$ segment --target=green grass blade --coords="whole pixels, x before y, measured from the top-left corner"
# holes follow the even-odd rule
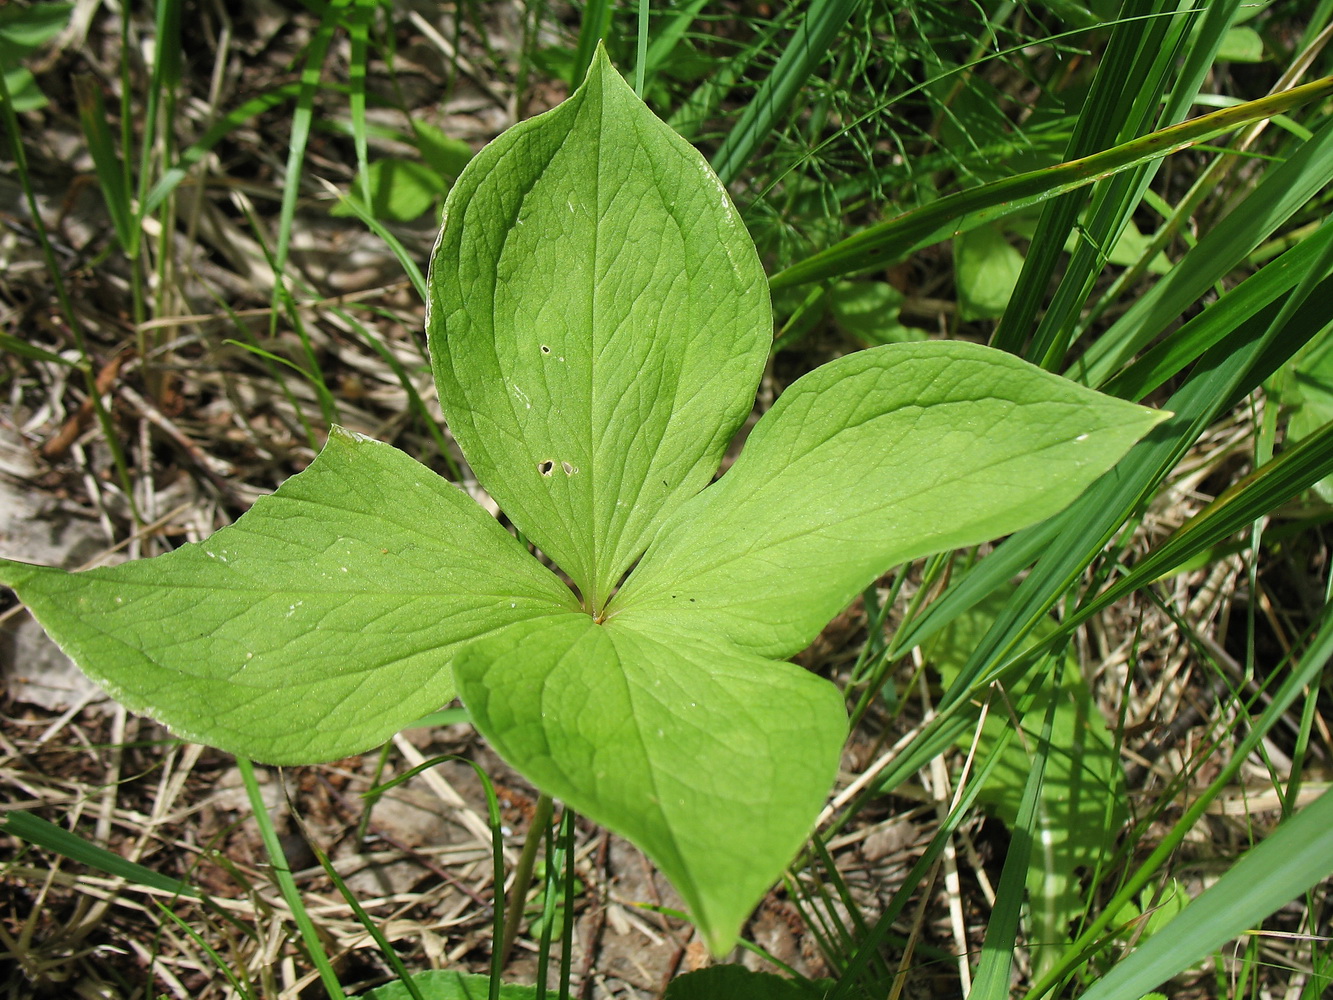
[[[789,44],[772,72],[760,87],[712,159],[712,167],[724,184],[733,182],[759,146],[788,112],[795,97],[818,66],[828,55],[832,41],[860,4],[860,0],[814,0],[809,5]]]
[[[237,757],[236,760],[269,861],[274,878],[299,930],[307,951],[331,1000],[347,1000],[318,933],[304,905],[258,784],[252,762],[246,757]]]
[[[1182,372],[1206,351],[1244,323],[1272,321],[1282,307],[1280,299],[1309,276],[1320,279],[1328,273],[1327,256],[1333,248],[1333,225],[1325,223],[1321,229],[1223,295],[1217,302],[1188,321],[1168,338],[1146,352],[1136,361],[1102,386],[1103,391],[1123,398],[1139,400]]]
[[[132,208],[124,167],[109,128],[101,84],[88,74],[76,74],[73,79],[78,108],[79,121],[88,144],[99,186],[119,242],[128,256],[133,257],[137,248]]]
[[[915,251],[1109,176],[1207,141],[1242,126],[1333,94],[1333,76],[1303,86],[1192,119],[1084,158],[1024,173],[939,199],[928,205],[867,229],[776,274],[769,281],[773,290],[883,267]]]
[[[373,204],[370,186],[368,154],[366,110],[366,87],[369,25],[379,0],[355,0],[353,9],[348,19],[348,30],[350,41],[349,78],[349,104],[354,146],[357,163],[357,176],[361,183],[360,197],[365,205],[369,206]]]
[[[143,129],[139,168],[139,191],[141,204],[145,202],[144,193],[152,173],[150,168],[159,125],[162,120],[168,123],[174,121],[175,99],[180,90],[181,74],[181,0],[158,0],[155,4],[155,29],[151,70],[145,110],[143,114]],[[168,126],[165,137],[170,146],[171,130]],[[149,213],[145,207],[139,210],[144,217]]]
[[[1117,962],[1110,972],[1082,994],[1082,1000],[1135,1000],[1231,940],[1333,873],[1333,789],[1279,826],[1276,831],[1237,861],[1221,878],[1145,944]]]
[[[82,362],[70,360],[60,355],[30,344],[7,333],[0,332],[0,350],[20,355],[35,360],[58,364],[62,366],[78,368],[85,367]]]
[[[582,82],[591,64],[599,42],[609,42],[609,38],[613,6],[610,0],[589,0],[584,9],[570,80],[571,87],[575,87]]]
[[[1139,98],[1157,96],[1158,86],[1152,65],[1160,55],[1173,53],[1175,46],[1163,46],[1163,37],[1174,27],[1178,37],[1194,14],[1186,10],[1175,17],[1160,16],[1167,3],[1125,3],[1076,122],[1063,160],[1075,160],[1115,145],[1118,140],[1141,135],[1147,122]],[[1085,204],[1083,199],[1070,193],[1048,201],[1044,206],[1010,302],[993,335],[992,346],[1018,354],[1024,354],[1023,347],[1069,237]],[[1042,326],[1047,327],[1052,316],[1061,315],[1070,307],[1060,305],[1061,292],[1070,298],[1073,284],[1084,285],[1092,265],[1087,244],[1081,244],[1072,259]],[[1024,355],[1034,362],[1045,352],[1035,349]],[[1041,327],[1034,340],[1041,341]]]
[[[642,100],[645,92],[645,78],[647,58],[648,40],[649,5],[648,0],[639,0],[638,7],[636,50],[634,89],[636,95]]]
[[[1039,831],[1039,804],[1058,698],[1051,698],[1048,704],[1039,741],[1032,754],[1032,765],[1027,777],[996,894],[996,900],[987,925],[980,962],[968,996],[969,1000],[1005,1000],[1009,997],[1013,960],[1034,840]],[[1039,676],[1030,686],[1034,690],[1044,682]]]
[[[299,96],[302,84],[292,83],[277,87],[266,93],[245,102],[209,127],[201,137],[185,149],[173,165],[165,171],[144,198],[140,211],[145,215],[151,214],[188,174],[189,169],[206,155],[219,142],[242,124]]]
[[[207,954],[214,965],[228,982],[241,1000],[255,1000],[255,995],[248,985],[240,980],[222,955],[187,921],[176,914],[158,900],[153,900],[159,912],[173,923],[184,933],[203,951]]]
[[[666,23],[654,36],[642,60],[643,70],[642,86],[646,89],[655,81],[658,68],[670,55],[683,38],[690,27],[709,0],[691,0],[677,9],[665,13]]]
[[[1172,206],[1163,201],[1158,209],[1164,219],[1156,233],[1144,246],[1138,260],[1119,274],[1086,313],[1082,321],[1082,329],[1086,330],[1113,305],[1124,301],[1131,289],[1137,287],[1150,266],[1178,235],[1185,234],[1188,240],[1188,222],[1209,197],[1215,196],[1222,181],[1243,159],[1237,155],[1223,155],[1218,157],[1200,173],[1183,197]],[[1301,48],[1274,87],[1274,91],[1285,89],[1304,76],[1322,48],[1321,44],[1314,48]],[[1252,145],[1267,122],[1260,122],[1242,131],[1232,142],[1232,150],[1242,154]],[[1312,132],[1281,114],[1269,120],[1297,134],[1303,142],[1312,138]],[[1213,25],[1213,13],[1221,5],[1211,5],[1200,34],[1202,43],[1206,44],[1209,30]],[[1206,95],[1196,95],[1196,102],[1202,104]],[[1153,199],[1153,192],[1145,192],[1146,197]],[[1188,58],[1194,58],[1193,47]]]
[[[1070,946],[1061,962],[1038,979],[1023,1000],[1038,1000],[1107,943],[1104,933],[1125,905],[1134,899],[1163,864],[1171,857],[1217,795],[1231,783],[1271,730],[1311,684],[1317,683],[1333,654],[1333,604],[1326,604],[1316,634],[1297,665],[1282,683],[1261,714],[1235,746],[1228,760],[1211,784],[1193,800],[1180,818],[1147,858],[1104,907],[1100,916],[1086,927]],[[1333,828],[1326,820],[1325,827]]]
[[[380,954],[398,977],[413,1000],[425,1000],[418,985],[394,948],[342,878],[325,852],[309,841],[307,836],[307,841],[318,862],[352,911],[356,919],[375,942]]]
[[[1297,211],[1310,202],[1333,177],[1333,121],[1327,121],[1283,163],[1266,172],[1250,196],[1218,222],[1168,275],[1135,302],[1115,324],[1066,372],[1090,385],[1101,385],[1130,357],[1170,325],[1183,312]]]
[[[671,128],[688,140],[694,140],[703,124],[718,113],[721,102],[760,53],[765,51],[780,32],[783,23],[780,19],[770,24],[741,50],[722,62],[716,72],[700,83],[693,93],[677,108],[667,120]]]
[[[23,810],[13,810],[3,814],[0,830],[33,844],[45,848],[72,860],[135,884],[191,898],[200,898],[200,892],[186,883],[161,874],[89,842],[82,837]]]
[[[1070,344],[1078,333],[1080,319],[1086,312],[1086,304],[1111,249],[1119,241],[1148,191],[1149,186],[1164,161],[1157,160],[1118,175],[1097,186],[1080,241],[1069,262],[1054,299],[1042,317],[1029,356],[1052,371],[1064,366]],[[1239,4],[1239,0],[1209,4],[1198,32],[1191,32],[1197,8],[1184,10],[1171,24],[1171,35],[1164,39],[1145,71],[1133,69],[1131,79],[1153,81],[1128,98],[1136,106],[1130,118],[1137,135],[1149,130],[1154,119],[1159,127],[1181,122],[1192,108]],[[1165,98],[1165,105],[1158,117],[1158,95],[1170,70],[1175,67],[1183,45],[1185,63]]]
[[[572,965],[573,934],[575,921],[575,836],[577,824],[577,816],[567,806],[563,809],[560,833],[564,861],[563,874],[563,897],[565,909],[561,938],[560,981],[557,1000],[569,1000]]]
[[[309,44],[291,123],[291,130],[274,260],[275,289],[273,299],[275,322],[277,314],[276,306],[280,298],[296,204],[299,194],[305,152],[313,118],[313,103],[320,86],[323,62],[342,14],[353,0],[333,0],[324,12],[319,26]]]
[[[417,263],[402,244],[372,213],[370,207],[372,201],[348,198],[331,185],[327,185],[330,191],[338,195],[340,205],[344,205],[378,237],[383,241],[399,262],[422,302],[427,301],[428,295],[426,279]]]

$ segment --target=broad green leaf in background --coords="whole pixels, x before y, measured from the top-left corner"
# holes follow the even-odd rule
[[[1288,424],[1288,436],[1293,443],[1308,437],[1333,420],[1333,337],[1326,333],[1315,342],[1277,378],[1281,401],[1292,408]],[[1324,502],[1333,503],[1333,476],[1316,483],[1315,491]]]
[[[410,222],[422,216],[445,197],[453,182],[472,157],[472,151],[466,142],[449,137],[439,129],[426,123],[413,121],[413,138],[422,160],[385,157],[371,162],[367,167],[365,179],[358,173],[352,184],[349,197],[360,202],[360,194],[367,186],[371,194],[370,214],[377,219],[392,222]],[[352,216],[356,212],[352,206],[340,201],[330,208],[330,214],[336,217]]]
[[[490,996],[490,977],[463,973],[451,970],[433,970],[412,975],[412,983],[423,1000],[487,1000]],[[414,995],[403,982],[397,981],[371,990],[363,995],[366,1000],[415,1000]],[[499,1000],[539,1000],[536,987],[516,984],[502,984],[499,989]],[[548,1000],[558,995],[548,991],[545,995]]]
[[[520,624],[470,646],[455,662],[455,674],[475,724],[498,751],[536,785],[640,845],[680,892],[714,953],[730,949],[742,921],[799,848],[833,780],[846,730],[846,715],[838,688],[792,664],[762,659],[709,635],[662,631],[609,621],[600,627],[588,615],[574,614]]]
[[[1112,923],[1124,929],[1120,935],[1127,941],[1142,944],[1167,925],[1190,903],[1191,899],[1184,885],[1174,878],[1170,878],[1160,890],[1153,888],[1144,889],[1136,902],[1126,903],[1115,915]]]
[[[1263,61],[1264,47],[1262,37],[1252,28],[1241,26],[1230,29],[1223,40],[1221,48],[1218,53],[1219,60],[1249,63],[1255,63]]]
[[[1008,242],[998,225],[979,226],[954,238],[953,243],[957,289],[962,316],[966,319],[994,318],[1003,315],[1023,267],[1023,256]]]
[[[5,82],[14,110],[20,112],[38,109],[45,106],[47,102],[30,71],[19,64],[23,59],[57,35],[67,24],[75,7],[74,3],[44,2],[24,6],[8,4],[0,8],[0,64],[5,76]]]
[[[514,522],[568,573],[595,614],[666,515],[709,482],[732,436],[750,410],[773,332],[766,283],[755,249],[724,189],[696,151],[645,108],[600,52],[583,87],[557,108],[511,129],[476,156],[446,201],[444,229],[430,268],[429,343],[445,415],[477,476]]]
[[[890,284],[880,281],[839,281],[829,291],[827,297],[829,310],[836,325],[844,332],[869,346],[922,341],[928,338],[924,329],[903,325],[899,312],[905,295]]]
[[[435,169],[426,163],[398,158],[383,158],[372,161],[368,166],[365,182],[371,193],[370,212],[375,218],[392,222],[411,222],[424,214],[448,191],[448,183]],[[330,207],[330,214],[336,217],[343,217],[355,214],[350,205],[339,202]],[[358,199],[362,182],[359,175],[352,187],[349,197]]]
[[[425,122],[413,120],[412,126],[415,143],[424,161],[433,168],[446,181],[452,184],[473,157],[472,147],[466,142],[450,136],[437,127]]]
[[[298,763],[334,759],[374,747],[408,723],[455,696],[448,664],[457,645],[507,624],[573,607],[572,594],[470,498],[423,466],[388,446],[336,428],[314,463],[230,526],[164,556],[75,574],[0,559],[0,583],[14,587],[42,625],[83,670],[131,709],[152,716],[179,735],[271,763]]]
[[[797,380],[758,423],[739,459],[721,480],[680,509],[663,527],[608,611],[686,629],[701,615],[744,649],[783,658],[799,651],[867,585],[893,565],[937,551],[976,543],[1042,520],[1067,505],[1165,415],[1080,388],[1004,353],[957,341],[877,347],[838,359]]]
[[[669,983],[661,1000],[819,1000],[826,994],[828,981],[814,982],[785,979],[776,975],[752,971],[740,965],[719,965],[680,976]]]

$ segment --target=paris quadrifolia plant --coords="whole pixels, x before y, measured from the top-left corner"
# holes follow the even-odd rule
[[[444,414],[477,479],[520,532],[517,538],[464,492],[395,448],[334,426],[318,458],[230,526],[161,557],[78,573],[2,560],[0,572],[67,654],[130,708],[159,720],[179,736],[272,764],[314,763],[365,751],[457,695],[497,752],[537,787],[641,846],[678,890],[712,950],[728,950],[747,915],[798,851],[835,779],[848,720],[838,686],[787,661],[878,576],[902,561],[1004,535],[1059,512],[1163,416],[1071,383],[1004,353],[957,341],[889,346],[846,355],[795,381],[757,422],[735,464],[711,483],[753,403],[773,338],[768,283],[754,246],[724,188],[698,153],[647,110],[600,52],[584,84],[561,106],[509,130],[473,159],[450,192],[429,278],[428,341]]]

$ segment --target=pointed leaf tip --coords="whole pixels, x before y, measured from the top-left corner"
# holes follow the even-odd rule
[[[592,622],[585,614],[519,624],[467,648],[454,665],[460,692],[482,734],[518,770],[540,788],[641,847],[680,892],[712,952],[720,955],[733,947],[742,924],[802,845],[835,777],[847,723],[841,695],[833,684],[790,664],[766,660],[705,636]]]
[[[835,615],[879,575],[910,559],[999,537],[1052,515],[1070,503],[1165,415],[1095,392],[1002,352],[962,342],[933,342],[872,348],[828,363],[790,386],[754,428],[739,459],[723,478],[680,508],[662,529],[613,602],[609,613],[656,622],[661,628],[703,620],[739,645],[763,656],[787,657],[803,649]]]
[[[455,695],[448,663],[458,644],[522,619],[545,616],[576,604],[571,593],[468,496],[398,450],[337,427],[314,462],[228,527],[164,556],[78,573],[0,560],[0,581],[12,585],[40,623],[79,666],[131,709],[156,718],[182,737],[270,763],[308,763],[334,759],[371,748]]]
[[[441,401],[451,429],[479,479],[512,520],[574,579],[590,608],[598,611],[665,516],[709,482],[730,439],[749,412],[772,338],[766,277],[738,214],[702,156],[645,108],[600,49],[582,86],[559,107],[509,130],[473,158],[447,198],[445,225],[431,263],[428,337]]]

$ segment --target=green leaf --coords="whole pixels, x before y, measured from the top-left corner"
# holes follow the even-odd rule
[[[490,976],[467,974],[449,970],[433,970],[412,975],[412,983],[423,1000],[490,1000]],[[363,995],[366,1000],[415,1000],[415,996],[405,983],[398,981],[371,990]],[[502,984],[499,989],[499,1000],[538,1000],[537,987],[513,984]],[[557,993],[547,992],[546,997],[556,997]]]
[[[749,412],[773,332],[766,283],[756,252],[727,194],[696,151],[650,113],[599,52],[584,85],[560,107],[511,129],[474,157],[446,201],[444,229],[431,266],[428,335],[441,401],[451,429],[479,479],[513,521],[572,577],[590,609],[597,611],[666,515],[709,482],[730,439]]]
[[[75,4],[62,2],[43,2],[26,6],[8,5],[0,9],[0,51],[7,56],[28,54],[56,36],[67,24],[75,8]]]
[[[37,85],[34,77],[26,68],[18,67],[4,71],[5,83],[14,110],[20,112],[36,110],[45,107],[48,102],[44,94]]]
[[[1023,267],[1023,257],[1008,242],[997,226],[982,226],[955,237],[953,244],[956,280],[962,316],[966,319],[996,318],[1004,313]]]
[[[838,359],[795,382],[757,424],[739,460],[723,478],[682,508],[666,523],[607,613],[686,629],[703,618],[738,644],[762,655],[785,657],[800,650],[871,581],[896,564],[941,550],[975,544],[1042,520],[1066,506],[1166,415],[1086,390],[1003,353],[958,341],[880,347]]]
[[[455,661],[455,676],[476,725],[497,750],[533,784],[632,841],[647,853],[682,895],[711,950],[718,955],[734,945],[741,923],[800,848],[835,777],[847,718],[837,687],[793,665],[762,659],[698,632],[661,631],[617,621],[599,625],[586,615],[520,623],[466,648]]]
[[[198,898],[200,894],[194,887],[128,860],[91,842],[76,834],[23,810],[13,809],[0,815],[0,831],[22,839],[129,882],[187,897]]]
[[[456,179],[472,158],[473,154],[472,148],[464,141],[450,137],[438,128],[427,123],[416,121],[412,121],[412,127],[417,147],[426,163],[436,171],[441,177],[450,182]]]
[[[6,333],[0,332],[0,350],[16,354],[36,360],[53,363],[72,368],[79,368],[81,363],[32,344]]]
[[[1123,939],[1141,944],[1166,926],[1190,903],[1191,899],[1184,885],[1174,878],[1170,878],[1160,892],[1149,887],[1141,893],[1137,902],[1128,902],[1116,914],[1112,922],[1125,928],[1119,936]]]
[[[334,759],[368,749],[455,695],[448,661],[458,644],[514,622],[549,615],[574,603],[568,590],[472,500],[428,469],[388,446],[336,428],[317,460],[229,527],[164,556],[76,574],[0,559],[0,582],[12,586],[46,630],[83,670],[131,709],[152,716],[183,737],[272,763],[302,763]]]
[[[368,186],[371,198],[370,213],[376,219],[405,223],[416,220],[437,204],[472,157],[471,147],[463,141],[451,138],[434,126],[414,120],[412,137],[422,157],[421,161],[390,157],[381,158],[368,165],[364,181],[360,172],[352,183],[350,198],[360,204],[360,193]],[[342,217],[358,214],[352,205],[339,202],[330,209],[331,216]]]
[[[67,24],[75,6],[71,3],[43,2],[28,6],[8,5],[0,8],[0,64],[4,65],[5,82],[14,110],[21,112],[43,108],[47,102],[30,71],[18,64],[22,59],[57,35]]]
[[[1325,333],[1290,368],[1282,385],[1282,402],[1293,405],[1288,425],[1289,440],[1293,443],[1309,437],[1333,420],[1333,337]],[[1320,481],[1313,489],[1324,502],[1333,503],[1333,475]]]
[[[682,976],[669,982],[662,1000],[818,1000],[826,994],[825,986],[819,983],[785,979],[773,974],[755,972],[738,965],[719,965]]]
[[[1252,28],[1242,26],[1232,28],[1227,31],[1217,55],[1219,61],[1254,63],[1263,62],[1264,48],[1262,37]]]
[[[835,284],[828,294],[829,308],[835,322],[842,331],[870,346],[920,341],[926,340],[926,331],[904,325],[899,318],[899,310],[904,298],[903,294],[887,282],[867,281],[842,281]]]
[[[367,181],[371,195],[370,211],[375,218],[395,222],[411,222],[424,214],[448,191],[448,182],[427,163],[394,158],[383,158],[370,163],[367,169]],[[329,210],[334,217],[354,215],[351,207],[340,202]],[[358,200],[362,182],[359,176],[353,183],[350,197]]]

